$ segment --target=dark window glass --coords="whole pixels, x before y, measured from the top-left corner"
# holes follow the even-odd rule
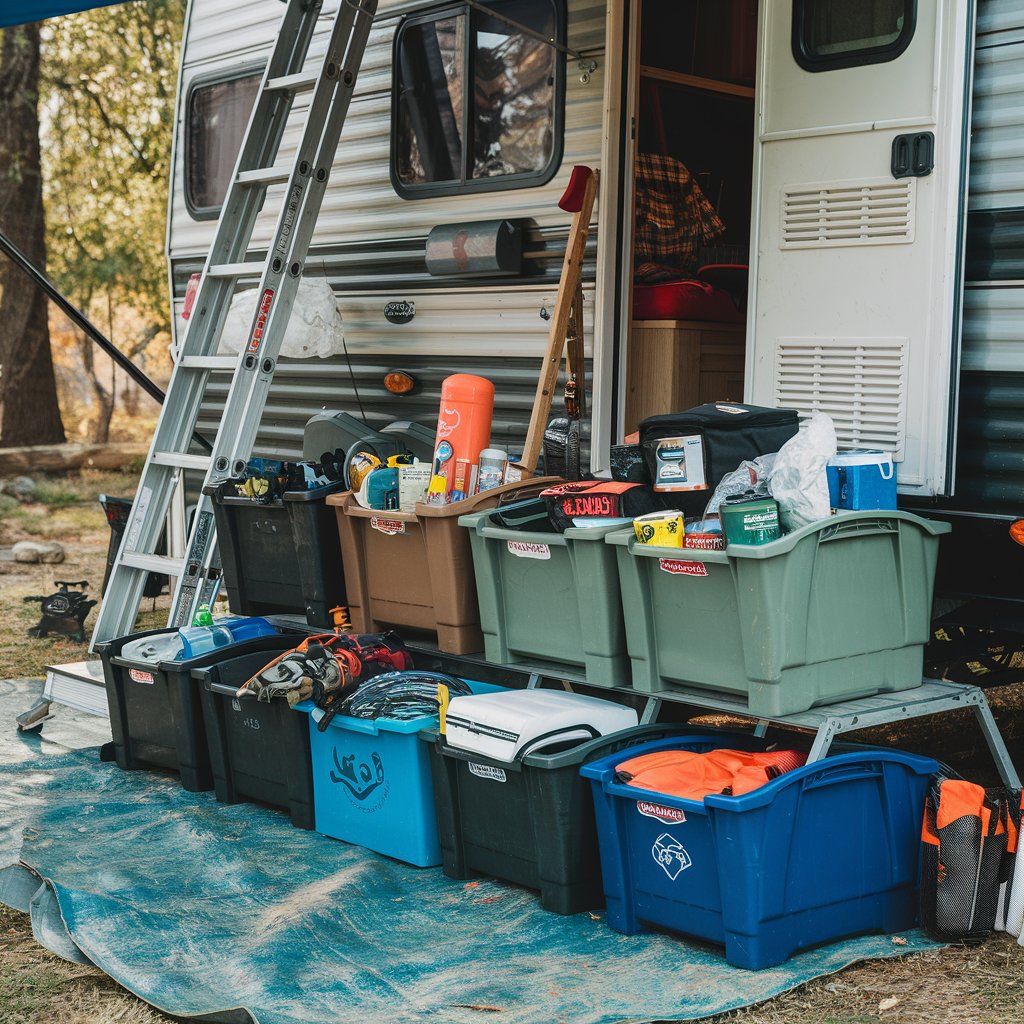
[[[193,216],[214,216],[225,197],[262,75],[251,74],[193,87],[188,100],[186,135],[186,201]]]
[[[544,40],[559,38],[560,26],[553,0],[496,0],[488,5],[495,15],[459,7],[405,20],[398,30],[395,47],[395,87],[393,113],[392,178],[399,193],[408,196],[479,191],[497,187],[517,187],[532,178],[538,184],[552,175],[559,159],[561,71],[565,60]],[[522,32],[512,21],[527,27],[544,38]]]
[[[803,67],[815,71],[888,61],[896,58],[906,49],[913,35],[916,21],[916,0],[796,0],[794,7],[794,56]]]

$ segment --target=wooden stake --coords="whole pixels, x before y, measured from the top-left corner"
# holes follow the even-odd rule
[[[586,167],[576,167],[565,195],[559,205],[564,209],[572,209],[573,213],[549,335],[520,466],[524,478],[535,474],[556,385],[574,297],[580,282],[584,252],[597,190],[598,172]],[[585,184],[580,190],[579,177],[581,173],[587,175]],[[582,321],[577,327],[582,336]],[[579,386],[583,386],[582,373]]]

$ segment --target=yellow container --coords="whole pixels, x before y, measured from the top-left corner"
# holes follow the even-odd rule
[[[643,544],[665,547],[683,547],[685,532],[683,514],[676,510],[667,510],[647,514],[634,519],[633,524],[636,539]]]

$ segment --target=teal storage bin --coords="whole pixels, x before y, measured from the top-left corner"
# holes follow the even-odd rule
[[[730,965],[757,970],[781,964],[796,950],[864,932],[893,933],[916,924],[920,873],[920,831],[926,790],[938,764],[934,760],[897,751],[862,749],[805,765],[741,796],[710,795],[699,801],[646,790],[615,781],[616,766],[633,757],[674,748],[702,752],[710,748],[705,742],[679,738],[644,743],[583,765],[580,773],[591,781],[609,926],[627,935],[661,927],[724,946]]]
[[[430,763],[430,746],[433,736],[420,737],[420,731],[439,727],[436,713],[407,720],[389,718],[365,719],[336,714],[323,732],[317,726],[325,713],[309,700],[296,705],[296,711],[307,712],[312,766],[315,831],[354,844],[419,867],[436,866],[442,864]],[[469,685],[474,693],[492,692],[503,688],[470,680]]]
[[[629,685],[629,667],[614,551],[603,542],[607,536],[624,528],[620,525],[567,529],[563,534],[510,529],[497,524],[502,509],[461,516],[459,523],[471,530],[471,545],[486,657],[488,662],[504,665],[523,663],[554,669],[568,669],[583,675],[589,685],[610,687]]]
[[[939,535],[949,531],[949,525],[897,511],[844,512],[762,545],[728,545],[724,551],[660,548],[639,544],[629,530],[610,534],[606,541],[616,550],[633,687],[650,694],[702,688],[744,697],[750,714],[776,717],[803,712],[817,704],[912,688],[922,683],[923,649],[928,640]]]

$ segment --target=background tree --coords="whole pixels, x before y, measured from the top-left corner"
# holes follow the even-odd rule
[[[40,33],[38,24],[0,29],[0,227],[36,266],[45,268],[44,219],[40,167],[39,116]],[[0,257],[0,442],[6,446],[64,442],[65,436],[57,399],[49,337],[47,299],[4,257]]]
[[[50,271],[57,284],[103,329],[126,355],[145,363],[147,346],[167,352],[171,318],[165,254],[166,217],[178,58],[186,0],[137,0],[48,21],[44,26],[42,75],[45,101],[42,119],[44,183],[50,243]],[[97,361],[92,343],[82,335],[77,339],[82,364],[96,403],[94,441],[107,441],[115,398],[112,377],[101,378],[100,369],[110,366],[105,359]]]

